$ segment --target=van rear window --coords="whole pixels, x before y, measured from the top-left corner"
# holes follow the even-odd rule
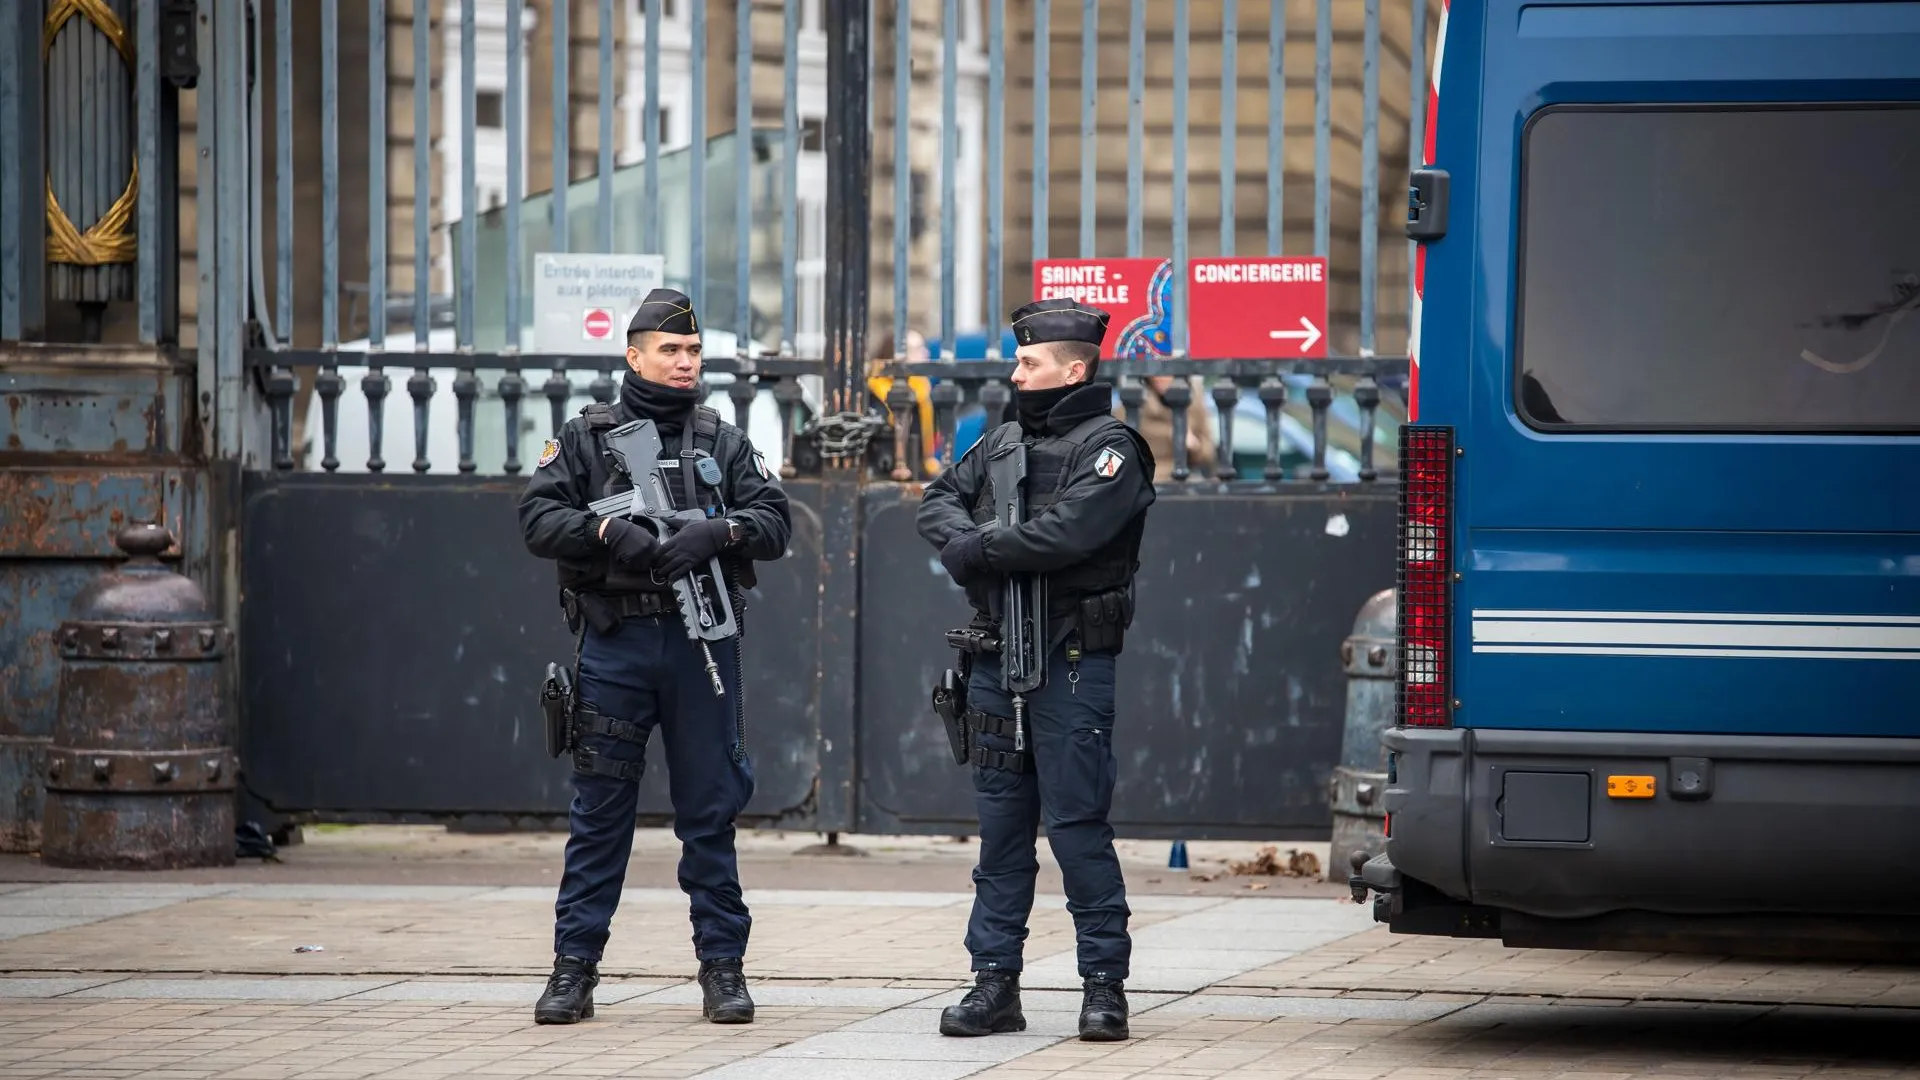
[[[1839,431],[1920,429],[1920,107],[1851,105],[1808,107],[1554,107],[1532,117],[1523,136],[1515,395],[1520,415],[1535,428],[1690,431]]]

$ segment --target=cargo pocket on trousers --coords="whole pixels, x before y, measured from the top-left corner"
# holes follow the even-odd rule
[[[1112,732],[1110,728],[1081,727],[1072,731],[1066,742],[1066,752],[1059,771],[1060,781],[1052,799],[1061,821],[1079,821],[1105,818],[1110,810],[1117,772],[1112,750]]]

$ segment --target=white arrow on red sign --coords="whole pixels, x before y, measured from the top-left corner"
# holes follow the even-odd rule
[[[1271,338],[1277,340],[1300,340],[1299,350],[1303,353],[1308,351],[1321,339],[1322,333],[1307,316],[1301,316],[1299,320],[1301,330],[1275,330],[1268,332]]]

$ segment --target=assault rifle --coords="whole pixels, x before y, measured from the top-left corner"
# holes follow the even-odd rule
[[[1041,688],[1046,682],[1047,581],[1043,573],[1007,574],[1004,586],[999,646],[1002,688],[1011,695],[1014,713],[1016,753],[1025,751],[1025,695]],[[994,516],[999,528],[1013,529],[1026,520],[1027,446],[1021,441],[1011,441],[997,450],[989,460],[989,483],[995,500]]]
[[[682,526],[707,519],[705,513],[694,507],[676,511],[668,490],[662,459],[663,445],[655,421],[640,418],[610,430],[603,441],[616,471],[630,481],[633,489],[596,500],[588,508],[595,517],[623,517],[647,528],[662,541]],[[715,557],[706,565],[670,582],[689,638],[699,645],[716,696],[725,696],[724,685],[708,643],[735,637],[738,627],[719,557]],[[689,470],[714,459],[683,455],[678,467]]]

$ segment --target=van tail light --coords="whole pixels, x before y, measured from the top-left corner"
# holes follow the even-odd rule
[[[1451,591],[1454,484],[1454,430],[1446,427],[1406,425],[1400,428],[1400,482],[1398,516],[1397,586],[1399,659],[1396,692],[1396,722],[1401,726],[1444,727],[1452,724],[1451,691]]]

